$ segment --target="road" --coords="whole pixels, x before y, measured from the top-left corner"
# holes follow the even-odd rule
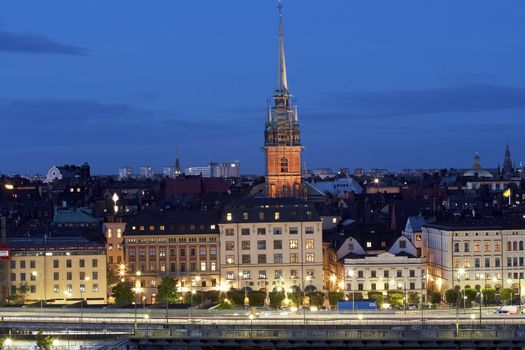
[[[333,311],[301,312],[259,311],[253,319],[249,318],[249,311],[243,310],[212,311],[206,310],[169,310],[168,317],[168,323],[173,325],[182,324],[253,325],[274,325],[278,324],[289,325],[312,324],[319,325],[408,325],[412,324],[449,325],[456,322],[456,309],[447,309],[445,310],[426,310],[422,313],[417,310],[389,312],[359,311],[345,313]],[[120,309],[88,308],[81,313],[79,309],[27,308],[0,308],[0,318],[5,323],[40,323],[73,324],[79,323],[94,324],[122,324],[155,325],[166,324],[166,311],[162,309],[138,308],[135,314],[135,309]],[[481,324],[525,324],[525,315],[493,315],[494,308],[483,308],[481,315]],[[473,308],[464,310],[460,308],[458,318],[460,323],[464,325],[470,324],[475,325],[479,324],[479,309]]]

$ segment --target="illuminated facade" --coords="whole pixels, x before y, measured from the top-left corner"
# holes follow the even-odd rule
[[[266,179],[266,196],[271,197],[299,197],[301,193],[301,155],[302,147],[300,141],[300,133],[297,110],[291,99],[288,89],[287,80],[283,38],[282,13],[279,11],[279,48],[277,82],[273,98],[273,105],[269,107],[265,130],[265,144],[263,148],[265,153]]]

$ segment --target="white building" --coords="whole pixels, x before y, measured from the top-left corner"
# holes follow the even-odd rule
[[[337,253],[339,259],[343,261],[345,273],[345,293],[348,298],[355,292],[361,293],[365,299],[370,291],[386,292],[393,289],[402,290],[407,298],[409,294],[416,294],[419,300],[426,301],[426,259],[417,257],[417,250],[408,238],[400,234],[389,231],[384,226],[373,224],[356,224],[347,231],[348,237],[340,244]]]
[[[163,169],[162,173],[164,177],[174,177],[175,175],[175,170],[173,166],[164,166]]]
[[[236,160],[232,162],[214,163],[210,163],[211,177],[220,177],[225,178],[236,177],[240,177],[240,161]]]
[[[269,292],[279,287],[290,289],[311,291],[322,290],[323,283],[322,236],[322,222],[312,205],[300,200],[288,198],[252,198],[238,201],[225,208],[220,220],[220,237],[221,245],[220,259],[221,281],[230,287],[240,289],[245,287]]]
[[[123,167],[119,168],[119,179],[123,180],[128,179],[133,177],[133,169],[130,167]]]
[[[140,167],[140,177],[148,179],[150,179],[154,177],[154,170],[152,166],[146,165]]]
[[[200,175],[203,177],[211,177],[211,168],[208,164],[208,166],[199,166],[189,167],[185,169],[185,174],[188,175]]]
[[[440,292],[458,285],[462,288],[479,286],[483,288],[513,288],[516,295],[520,294],[523,300],[525,289],[519,290],[520,280],[524,278],[525,264],[525,224],[522,222],[506,223],[498,221],[478,218],[479,219],[464,219],[459,222],[444,222],[424,225],[422,229],[425,249],[428,253],[429,288]]]

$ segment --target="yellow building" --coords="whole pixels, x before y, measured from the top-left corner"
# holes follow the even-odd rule
[[[219,288],[219,241],[218,214],[214,211],[188,211],[144,211],[129,220],[124,235],[126,275],[135,285],[137,296],[137,300],[148,304],[156,302],[157,288],[163,276],[171,276],[177,279],[182,292],[215,290]]]
[[[28,303],[41,302],[45,304],[67,304],[79,302],[83,300],[89,304],[107,304],[106,279],[106,259],[104,245],[90,242],[81,237],[61,238],[17,238],[9,239],[7,243],[10,250],[9,273],[9,283],[11,302],[19,302]]]

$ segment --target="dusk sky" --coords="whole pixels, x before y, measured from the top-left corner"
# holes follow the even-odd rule
[[[178,144],[182,166],[206,165],[209,161],[241,160],[242,173],[264,173],[263,136],[267,99],[272,95],[276,78],[277,50],[277,2],[273,0],[109,1],[36,1],[2,1],[0,17],[0,173],[44,173],[53,165],[90,163],[93,174],[116,174],[120,166],[153,165],[159,172],[162,166],[174,164]],[[515,163],[525,159],[525,0],[490,1],[474,0],[377,0],[284,0],[284,30],[289,89],[297,100],[305,162],[308,167],[391,168],[471,167],[474,154],[479,151],[483,167],[495,167],[503,161],[505,144],[508,140]]]

